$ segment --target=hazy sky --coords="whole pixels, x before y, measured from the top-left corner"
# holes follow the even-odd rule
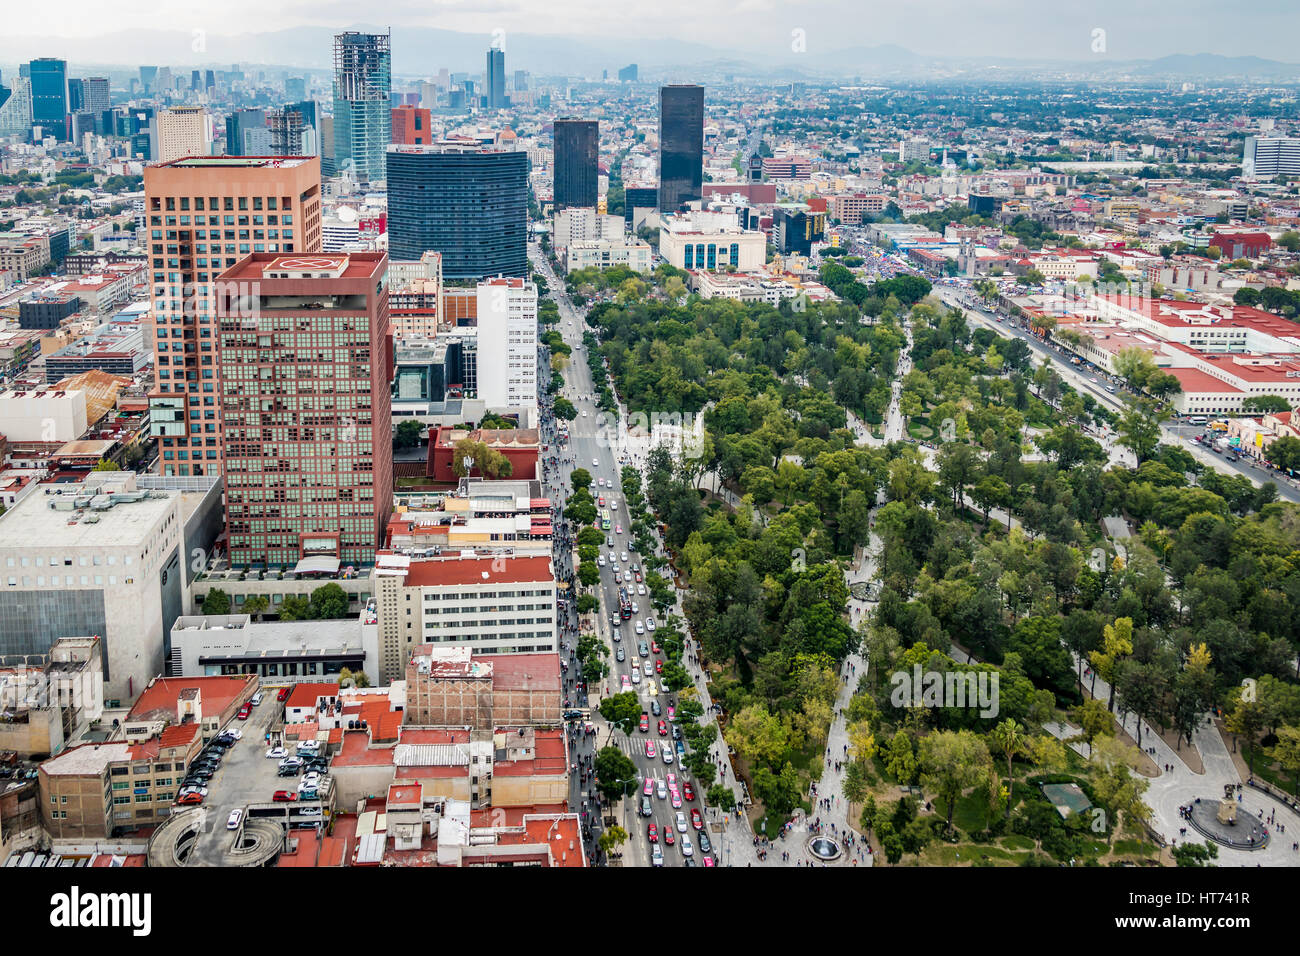
[[[718,0],[357,0],[61,0],[55,17],[45,4],[4,0],[4,31],[12,40],[24,36],[90,37],[123,29],[205,30],[213,36],[270,31],[307,25],[340,28],[362,24],[417,25],[490,35],[493,30],[616,39],[632,55],[636,36],[693,40],[712,47],[759,55],[768,50],[785,55],[795,29],[806,30],[807,51],[895,43],[919,53],[944,56],[987,55],[1023,58],[1150,58],[1175,53],[1250,54],[1287,61],[1300,60],[1293,42],[1300,24],[1300,0],[1254,0],[1243,8],[1218,0],[1101,0],[1068,4],[1031,0]],[[1097,30],[1104,31],[1104,52],[1097,49]]]

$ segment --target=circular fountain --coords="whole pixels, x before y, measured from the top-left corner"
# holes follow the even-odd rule
[[[830,862],[839,858],[843,852],[838,840],[822,835],[818,835],[809,839],[807,843],[808,852],[817,859],[824,862]]]

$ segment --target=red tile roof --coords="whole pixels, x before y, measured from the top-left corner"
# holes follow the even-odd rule
[[[188,722],[186,723],[170,725],[163,730],[159,738],[159,748],[186,747],[192,743],[199,734],[201,726],[196,722]]]
[[[405,581],[407,586],[435,586],[444,587],[512,583],[553,583],[554,575],[549,557],[485,557],[439,559],[411,562]]]
[[[304,708],[317,706],[319,697],[337,697],[339,693],[339,684],[335,682],[331,683],[323,682],[321,683],[299,683],[294,685],[285,703],[286,708]]]
[[[183,690],[196,688],[200,690],[203,713],[208,716],[225,712],[239,697],[251,697],[259,681],[258,676],[250,675],[168,678],[158,677],[151,681],[133,705],[126,719],[132,721],[170,717],[178,721],[177,701]]]

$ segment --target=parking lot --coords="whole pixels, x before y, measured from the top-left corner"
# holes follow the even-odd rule
[[[301,776],[277,776],[280,760],[266,757],[266,734],[277,725],[281,706],[276,700],[274,689],[265,693],[261,704],[253,708],[249,719],[232,721],[230,726],[242,732],[243,738],[227,750],[219,768],[207,785],[209,791],[202,804],[203,822],[201,831],[188,862],[192,864],[223,865],[239,831],[228,830],[226,824],[232,810],[239,809],[251,816],[300,825],[309,825],[327,818],[329,777],[324,777],[316,800],[277,803],[272,800],[276,791],[285,790],[296,794]]]

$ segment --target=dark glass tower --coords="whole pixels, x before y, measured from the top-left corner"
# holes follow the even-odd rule
[[[29,67],[31,87],[33,124],[45,127],[47,133],[52,133],[60,138],[64,135],[66,117],[68,113],[68,97],[66,60],[42,58],[31,61]]]
[[[669,85],[660,88],[660,160],[659,209],[667,213],[674,213],[683,203],[702,198],[703,132],[703,115],[704,89],[697,85]]]
[[[553,198],[555,211],[573,207],[596,208],[598,196],[598,121],[572,118],[558,118],[554,124],[554,153]]]
[[[487,65],[486,78],[487,88],[485,92],[487,100],[487,108],[491,110],[498,110],[506,107],[505,85],[505,57],[504,50],[492,48],[487,51],[486,67]]]
[[[527,236],[528,154],[521,152],[454,146],[390,146],[387,155],[389,256],[394,260],[418,260],[425,251],[441,252],[443,276],[447,279],[478,279],[490,276],[522,277],[527,275]]]

